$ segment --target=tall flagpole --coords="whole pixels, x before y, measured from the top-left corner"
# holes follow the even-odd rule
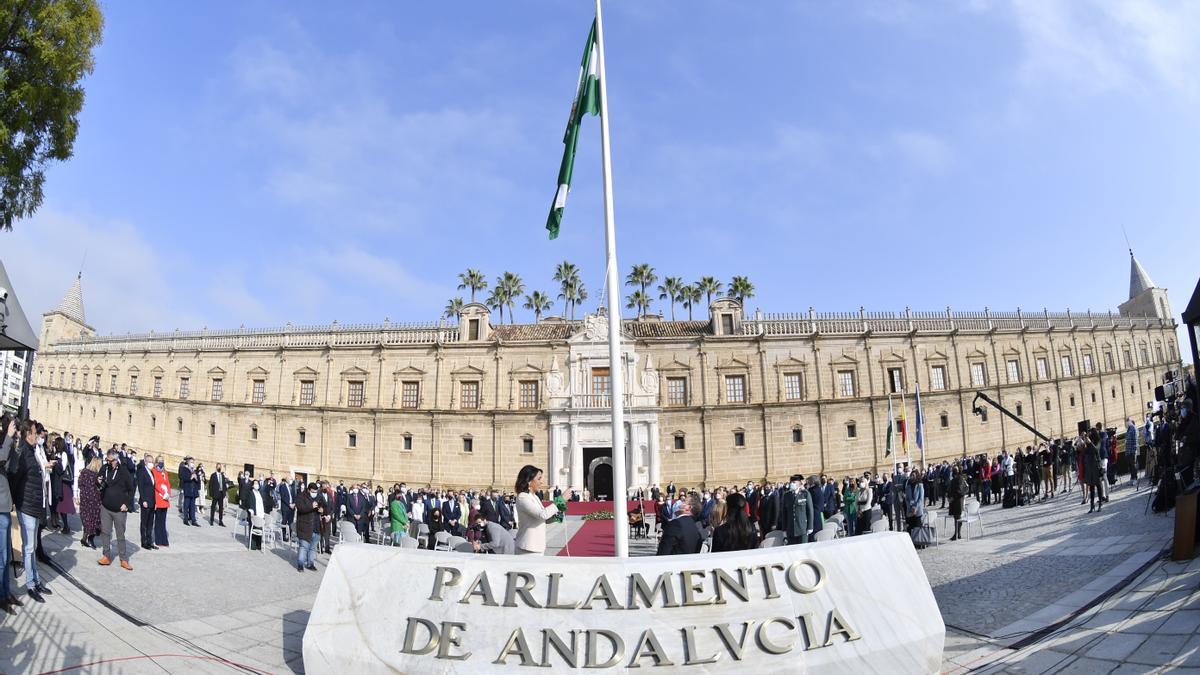
[[[611,170],[609,120],[607,103],[605,58],[601,9],[601,0],[595,0],[596,18],[596,47],[598,54],[598,73],[600,97],[600,116],[606,250],[611,402],[611,431],[612,441],[615,555],[619,558],[628,557],[628,534],[625,439],[623,414],[624,374],[621,343],[622,325],[620,301],[619,269],[617,265]]]

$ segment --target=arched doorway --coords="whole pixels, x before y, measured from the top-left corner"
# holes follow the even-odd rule
[[[594,458],[590,463],[588,469],[588,489],[593,499],[600,500],[612,499],[613,490],[613,472],[610,455]]]

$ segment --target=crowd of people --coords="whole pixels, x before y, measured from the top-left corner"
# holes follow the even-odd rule
[[[956,523],[950,541],[961,538],[967,500],[1010,508],[1070,495],[1079,486],[1081,503],[1100,513],[1122,466],[1132,484],[1139,485],[1139,466],[1156,492],[1155,509],[1170,508],[1175,492],[1193,483],[1200,430],[1195,418],[1194,385],[1189,396],[1181,396],[1138,424],[1127,418],[1123,434],[1097,424],[1071,439],[1061,438],[990,457],[983,455],[947,460],[923,468],[897,462],[894,471],[841,477],[794,474],[788,481],[689,489],[671,484],[633,491],[629,526],[648,534],[647,503],[653,504],[659,555],[698,553],[707,545],[714,552],[756,548],[772,537],[787,545],[883,530],[908,531],[919,548],[927,544],[928,509],[943,508]],[[365,483],[268,476],[261,478],[244,471],[231,480],[220,463],[210,473],[191,456],[177,465],[178,493],[175,503],[181,527],[200,527],[206,511],[209,526],[225,527],[226,501],[236,497],[237,522],[250,525],[248,547],[261,549],[263,528],[269,521],[285,542],[295,537],[298,571],[315,570],[316,554],[330,554],[337,541],[352,540],[432,548],[449,537],[462,538],[458,550],[508,554],[542,554],[546,547],[545,525],[563,518],[568,502],[589,500],[588,493],[545,488],[539,468],[523,466],[512,491],[411,488],[403,481],[386,488]],[[50,432],[36,421],[0,417],[3,440],[0,458],[0,530],[9,535],[0,553],[0,610],[14,613],[24,602],[10,589],[9,578],[22,578],[27,597],[38,603],[53,593],[41,577],[39,565],[49,562],[41,543],[44,531],[72,536],[70,516],[79,518],[81,546],[100,550],[99,564],[132,571],[125,534],[129,513],[138,513],[140,547],[149,551],[170,546],[167,515],[172,506],[171,478],[161,455],[142,454],[120,443],[102,451],[99,436],[82,442],[71,434]],[[21,535],[21,559],[14,558],[10,532],[15,518]]]

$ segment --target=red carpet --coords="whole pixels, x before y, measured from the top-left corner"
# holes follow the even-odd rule
[[[558,553],[559,556],[582,557],[611,557],[615,555],[614,521],[610,520],[584,521],[582,526],[570,540],[567,546]]]

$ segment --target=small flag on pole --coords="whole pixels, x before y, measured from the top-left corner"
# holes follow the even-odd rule
[[[924,442],[923,434],[924,420],[920,397],[919,386],[919,382],[915,389],[916,415],[915,421],[916,425],[916,436],[915,434],[917,448],[923,452],[924,448],[923,446]]]
[[[551,241],[558,236],[567,197],[569,192],[580,125],[584,114],[598,115],[600,111],[600,93],[596,44],[596,26],[593,20],[583,55],[577,92],[572,106],[563,140],[565,147],[558,177],[557,188],[546,225]]]
[[[905,404],[903,392],[901,392],[901,408],[899,424],[899,431],[901,439],[901,446],[906,456],[908,456],[908,439],[906,423],[906,419]]]
[[[886,432],[886,449],[885,456],[890,456],[894,450],[895,444],[894,438],[895,422],[893,410],[891,394],[889,392],[888,399],[888,418]]]

